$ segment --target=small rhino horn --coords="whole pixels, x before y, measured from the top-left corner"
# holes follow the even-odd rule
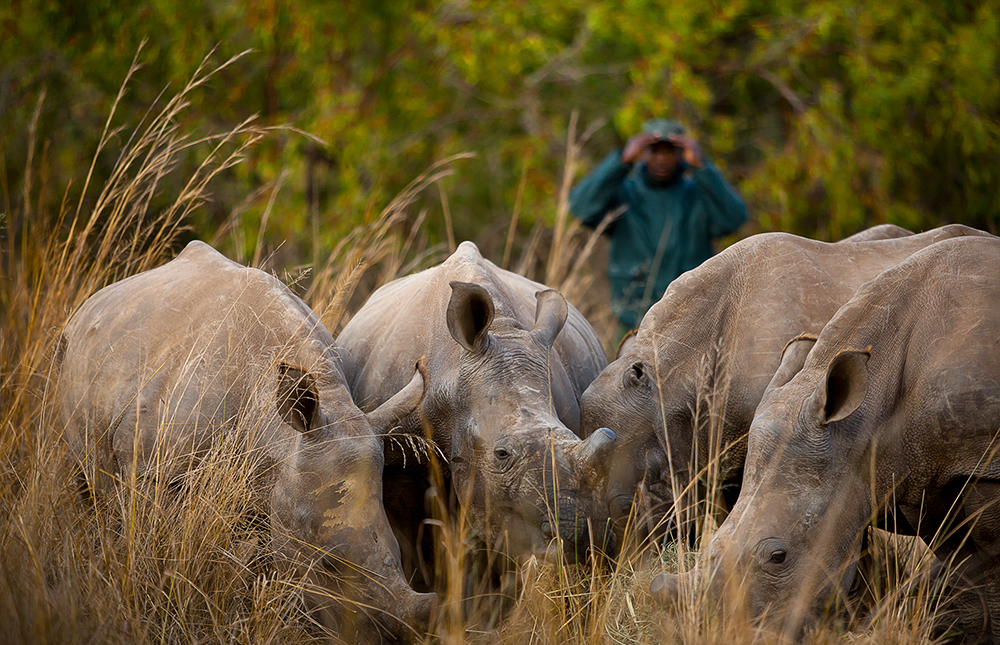
[[[612,451],[616,441],[616,436],[614,432],[607,428],[599,428],[586,439],[582,443],[580,447],[580,458],[582,463],[588,466],[597,466],[601,464],[605,461]]]
[[[650,592],[652,596],[660,605],[667,606],[673,605],[678,602],[680,595],[680,586],[678,576],[667,573],[661,573],[653,579],[650,585]]]

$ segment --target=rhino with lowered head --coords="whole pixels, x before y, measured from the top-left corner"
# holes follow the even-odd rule
[[[736,506],[717,532],[708,548],[709,596],[725,602],[741,596],[751,616],[766,615],[794,637],[853,584],[864,527],[878,519],[890,530],[919,535],[944,562],[952,561],[964,592],[957,597],[961,624],[969,641],[1000,642],[1000,269],[1000,238],[966,238],[942,241],[919,252],[861,287],[827,324],[805,357],[791,343],[755,414],[750,433],[743,488]],[[662,574],[652,585],[653,593],[669,597],[701,578],[697,571],[680,577]],[[728,596],[729,580],[740,586],[740,595]]]
[[[556,291],[498,267],[482,257],[473,242],[463,242],[452,256],[436,267],[391,282],[378,289],[338,336],[347,376],[356,400],[364,410],[382,404],[407,377],[408,367],[424,356],[429,382],[428,392],[417,410],[402,421],[403,431],[423,437],[426,429],[447,460],[454,489],[470,511],[472,527],[485,542],[516,558],[552,555],[553,539],[561,536],[569,556],[583,551],[591,540],[603,547],[606,514],[603,503],[592,505],[602,485],[604,458],[615,436],[603,429],[584,442],[574,433],[579,427],[578,396],[607,363],[601,345],[587,321]],[[428,478],[412,456],[405,462],[402,454],[389,452],[386,471],[387,511],[416,549]],[[588,526],[601,530],[591,537]]]
[[[410,375],[384,404],[366,416],[352,402],[331,335],[309,308],[273,276],[232,262],[202,242],[191,242],[172,262],[105,287],[88,299],[67,324],[60,340],[56,400],[70,449],[81,464],[89,486],[99,494],[118,477],[147,474],[171,478],[182,474],[223,437],[260,454],[258,471],[246,474],[261,483],[260,494],[269,508],[273,546],[279,557],[307,574],[320,593],[306,593],[306,601],[324,625],[340,635],[374,643],[423,634],[436,596],[414,592],[403,577],[398,546],[382,506],[383,435],[418,404],[425,387],[411,364]],[[331,603],[330,597],[345,597],[345,603]]]
[[[746,444],[745,439],[753,414],[789,340],[802,333],[814,336],[861,284],[932,243],[950,237],[987,234],[959,225],[951,225],[913,236],[898,227],[883,227],[855,239],[829,244],[782,233],[759,234],[738,242],[673,282],[661,300],[645,315],[630,347],[603,371],[584,394],[581,402],[583,434],[607,426],[619,436],[610,463],[610,476],[606,497],[617,532],[622,533],[638,489],[639,534],[680,517],[681,523],[696,521],[702,511],[694,510],[693,500],[704,498],[704,485],[722,490],[721,515],[735,503],[742,475]],[[797,350],[808,351],[808,340]]]

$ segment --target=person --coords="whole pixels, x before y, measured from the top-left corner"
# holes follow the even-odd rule
[[[586,226],[596,229],[607,214],[625,208],[604,231],[610,238],[607,273],[610,284],[612,308],[620,325],[619,336],[637,327],[648,308],[661,298],[670,282],[684,272],[696,267],[713,254],[712,240],[735,232],[747,219],[746,207],[742,199],[701,150],[699,143],[675,120],[657,119],[644,124],[642,131],[630,138],[623,149],[611,152],[599,165],[578,183],[570,193],[570,212]]]

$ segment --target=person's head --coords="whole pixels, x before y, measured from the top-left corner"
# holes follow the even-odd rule
[[[645,151],[644,158],[647,173],[653,180],[661,183],[670,181],[683,170],[683,148],[672,144],[671,137],[684,134],[684,127],[678,122],[667,119],[655,119],[644,124],[643,131],[655,135],[656,139]]]
[[[669,142],[658,140],[649,146],[646,151],[644,156],[647,174],[654,180],[661,183],[669,182],[683,169],[683,150]]]

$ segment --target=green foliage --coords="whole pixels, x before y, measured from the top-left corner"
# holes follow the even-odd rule
[[[1000,233],[1000,1],[941,3],[893,0],[871,6],[827,0],[642,1],[489,2],[485,0],[311,3],[157,0],[135,3],[16,0],[0,8],[0,205],[7,214],[19,203],[33,118],[42,95],[36,128],[42,143],[32,154],[49,186],[39,198],[58,202],[78,169],[87,166],[104,126],[103,119],[141,42],[143,65],[120,108],[123,122],[136,123],[164,88],[176,89],[214,47],[219,62],[247,49],[253,50],[215,78],[183,117],[207,133],[224,131],[255,114],[263,126],[290,125],[317,138],[279,129],[246,162],[218,179],[213,200],[193,220],[202,237],[226,223],[245,228],[243,254],[253,249],[270,199],[276,199],[264,233],[272,247],[285,240],[292,256],[308,262],[332,248],[347,231],[378,213],[403,187],[435,161],[459,152],[477,153],[414,207],[428,211],[425,227],[432,239],[445,239],[442,195],[446,195],[458,239],[476,239],[491,254],[502,240],[523,177],[519,240],[537,224],[553,225],[571,114],[576,110],[581,131],[594,132],[584,146],[583,171],[655,115],[684,120],[747,199],[757,223],[743,230],[782,230],[831,240],[884,221],[919,230],[955,221]],[[96,182],[110,174],[113,155],[94,170]],[[179,163],[194,167],[200,160],[193,151]]]

